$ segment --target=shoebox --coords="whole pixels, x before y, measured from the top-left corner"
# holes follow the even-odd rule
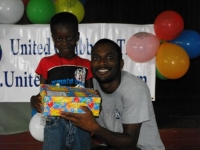
[[[80,110],[80,106],[87,106],[92,112],[94,116],[99,116],[100,111],[101,99],[100,95],[94,90],[90,88],[79,88],[75,87],[59,86],[54,86],[47,84],[40,84],[40,94],[42,98],[43,102],[43,115],[46,116],[60,116],[60,112],[62,111],[76,113],[85,113],[81,108]]]

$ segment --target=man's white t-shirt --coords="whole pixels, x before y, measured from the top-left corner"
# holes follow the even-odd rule
[[[96,79],[93,80],[94,89],[99,91],[101,95],[102,99],[102,109],[100,115],[97,120],[101,126],[109,130],[114,132],[118,132],[122,133],[123,129],[122,124],[127,124],[142,123],[138,142],[137,146],[143,150],[163,150],[165,149],[159,134],[152,103],[149,89],[147,85],[144,81],[137,77],[125,71],[122,71],[121,80],[120,86],[118,87],[116,91],[111,94],[107,94],[102,91]]]

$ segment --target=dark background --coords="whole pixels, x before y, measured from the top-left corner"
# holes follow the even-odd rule
[[[154,21],[157,16],[164,11],[169,10],[175,11],[181,15],[184,21],[184,30],[188,29],[193,30],[200,32],[200,0],[87,0],[85,6],[85,14],[84,18],[81,23],[114,23],[137,24],[154,24]],[[200,92],[199,88],[200,82],[200,57],[190,60],[190,66],[188,72],[181,78],[173,80],[164,80],[156,79],[156,101],[152,103],[154,106],[158,124],[159,128],[186,127],[200,127]],[[31,23],[26,16],[25,12],[23,18],[16,24],[31,24]]]

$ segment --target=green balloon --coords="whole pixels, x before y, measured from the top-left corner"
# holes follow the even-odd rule
[[[156,77],[162,80],[167,80],[167,78],[162,75],[157,68],[156,66]]]
[[[35,24],[46,24],[50,22],[50,18],[51,19],[54,14],[55,16],[56,11],[55,6],[52,0],[30,0],[27,5],[26,10],[26,12],[27,16],[30,21],[31,22]]]

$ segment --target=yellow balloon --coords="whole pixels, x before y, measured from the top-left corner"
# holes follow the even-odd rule
[[[188,70],[189,69],[190,61],[189,57],[187,53],[183,48],[178,45],[166,42],[164,43],[162,43],[159,48],[156,57],[156,64],[158,69],[162,75],[169,79],[177,79],[185,75],[185,74]]]
[[[73,14],[77,17],[79,24],[83,19],[85,14],[85,10],[83,4],[78,0],[55,0],[54,2],[56,10],[56,13],[63,12],[69,12]]]

